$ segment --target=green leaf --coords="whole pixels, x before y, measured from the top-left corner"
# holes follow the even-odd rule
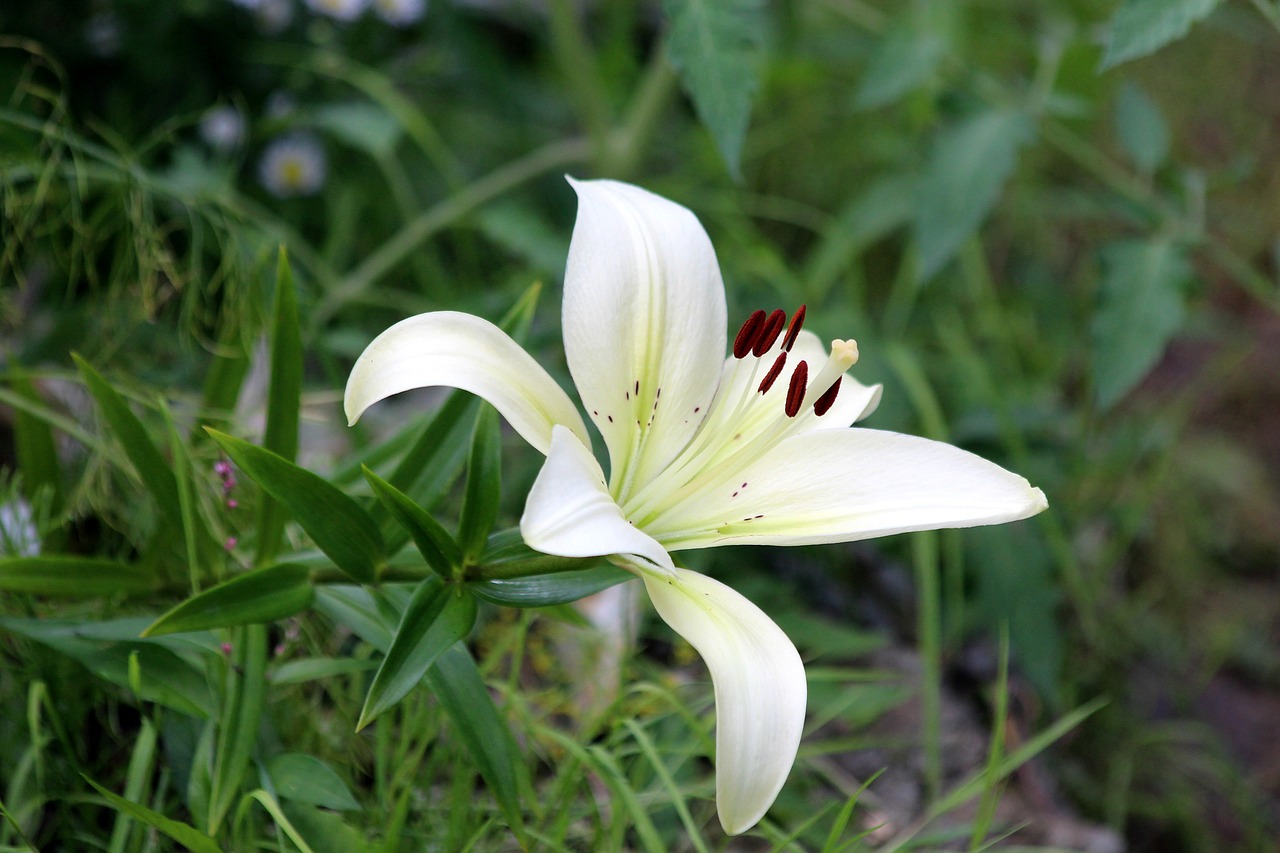
[[[219,718],[209,806],[209,832],[214,835],[234,801],[253,752],[265,702],[265,679],[267,639],[265,626],[254,625],[235,629],[232,634],[232,665],[227,668],[226,698]]]
[[[664,0],[664,9],[672,22],[667,43],[670,60],[679,73],[684,87],[690,96],[700,121],[708,128],[732,176],[741,178],[740,155],[750,115],[752,100],[758,86],[760,52],[765,24],[765,6],[758,0]]]
[[[285,563],[250,572],[233,578],[187,599],[159,618],[142,633],[144,637],[197,630],[229,627],[269,622],[296,614],[310,606],[314,595],[309,568],[296,564]]]
[[[267,770],[277,794],[281,798],[337,810],[358,810],[360,805],[338,774],[327,764],[318,758],[302,753],[280,753],[268,759]]]
[[[269,494],[287,508],[320,549],[346,574],[359,583],[376,583],[377,571],[384,561],[385,549],[375,522],[359,504],[322,478],[266,450],[210,428],[209,433],[240,468]]]
[[[286,251],[282,245],[279,252],[271,342],[270,376],[266,426],[262,446],[288,462],[294,462],[297,454],[303,363],[300,323],[295,289]],[[277,501],[267,498],[261,502],[258,514],[258,537],[256,545],[256,563],[260,565],[272,559],[278,551],[283,537],[285,522],[284,510]]]
[[[459,524],[458,538],[465,558],[477,557],[483,550],[498,515],[501,485],[501,439],[496,410],[491,406],[482,405],[476,419],[468,461],[466,486]]]
[[[933,76],[945,54],[947,44],[942,35],[929,25],[932,20],[927,16],[908,14],[900,16],[877,43],[856,94],[854,104],[858,109],[871,109],[891,104],[929,80]]]
[[[222,853],[221,849],[212,838],[189,825],[166,817],[144,806],[121,797],[102,787],[85,775],[83,778],[117,811],[131,816],[171,838],[194,853]]]
[[[405,609],[384,660],[371,685],[357,724],[358,731],[398,702],[416,685],[441,654],[465,636],[475,623],[476,605],[474,597],[433,577],[420,584]]]
[[[1169,152],[1170,139],[1168,128],[1157,106],[1137,84],[1127,80],[1122,83],[1116,101],[1114,117],[1117,134],[1122,145],[1138,169],[1145,174],[1152,174],[1166,159]]]
[[[13,419],[14,440],[18,471],[22,472],[22,486],[25,496],[34,505],[43,499],[49,502],[48,509],[51,514],[61,513],[64,502],[61,468],[53,432],[48,423],[23,409],[15,409]],[[43,402],[32,381],[23,374],[13,378],[13,389],[19,395],[34,402]]]
[[[0,618],[0,628],[43,644],[83,665],[93,674],[127,691],[131,691],[129,667],[131,657],[142,674],[139,697],[197,717],[207,717],[215,700],[207,681],[204,667],[192,659],[191,651],[213,655],[218,647],[210,635],[203,645],[191,637],[141,640],[137,637],[145,626],[146,619],[128,619],[88,624],[81,620]]]
[[[272,671],[270,680],[274,684],[294,684],[317,680],[326,680],[339,676],[362,673],[374,670],[378,665],[376,661],[357,658],[307,658],[288,661],[278,666]]]
[[[313,112],[312,119],[315,125],[328,131],[344,142],[377,157],[391,155],[401,135],[400,124],[393,115],[381,106],[367,101],[354,101],[349,103],[338,103],[321,106]]]
[[[392,516],[410,535],[429,566],[442,577],[446,579],[452,578],[462,559],[461,550],[450,534],[427,512],[406,495],[366,467],[363,472],[376,497]]]
[[[1099,304],[1093,323],[1093,365],[1095,396],[1099,406],[1105,409],[1115,404],[1149,372],[1185,319],[1184,291],[1193,276],[1184,247],[1164,237],[1148,240],[1126,240],[1110,244],[1102,250],[1103,277],[1100,283]]]
[[[0,590],[48,596],[83,597],[110,596],[146,592],[154,589],[155,583],[151,573],[137,566],[106,559],[60,555],[0,559]]]
[[[806,260],[804,277],[811,293],[825,294],[840,276],[846,273],[853,258],[868,246],[911,221],[917,195],[918,178],[914,175],[889,175],[873,181],[838,213]]]
[[[523,821],[519,794],[528,788],[527,770],[520,756],[509,727],[495,705],[474,660],[464,645],[459,642],[443,653],[426,675],[428,685],[449,717],[454,729],[506,816],[510,827],[519,839],[523,837]]]
[[[217,345],[202,387],[202,412],[207,413],[205,420],[217,426],[226,421],[226,414],[234,408],[250,364],[248,348],[241,337],[244,331],[243,324],[224,315]]]
[[[1106,69],[1127,61],[1147,55],[1186,34],[1193,23],[1207,17],[1222,0],[1125,0],[1112,19],[1101,69]]]
[[[516,578],[474,581],[467,584],[467,589],[482,599],[498,605],[525,608],[555,606],[575,601],[634,578],[633,574],[614,566],[604,565],[595,568]]]
[[[307,842],[315,853],[349,853],[361,850],[379,849],[369,838],[346,822],[341,815],[326,811],[319,807],[284,800],[280,805],[282,812],[292,823],[297,831]]]
[[[1022,112],[997,110],[979,114],[940,132],[932,148],[917,200],[914,233],[919,251],[919,281],[928,280],[941,269],[978,230],[998,199],[1003,186],[1015,168],[1018,150],[1030,137],[1032,123]]]
[[[76,353],[71,354],[90,393],[107,423],[116,436],[146,489],[151,493],[163,515],[177,530],[183,527],[178,489],[173,472],[140,420],[133,413],[124,399],[99,373]]]

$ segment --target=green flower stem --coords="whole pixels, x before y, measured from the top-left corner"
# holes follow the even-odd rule
[[[346,304],[363,296],[374,284],[436,233],[474,211],[485,203],[546,173],[588,160],[589,144],[579,137],[551,143],[509,163],[445,199],[409,222],[324,295],[312,313],[309,331],[312,336]]]

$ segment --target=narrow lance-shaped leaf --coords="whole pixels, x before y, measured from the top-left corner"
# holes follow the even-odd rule
[[[474,558],[482,552],[498,515],[501,481],[501,440],[496,410],[487,405],[481,407],[476,419],[468,462],[466,487],[460,519],[458,537],[466,558]]]
[[[176,841],[194,853],[222,853],[221,849],[212,838],[189,825],[166,817],[147,807],[124,798],[108,790],[85,776],[84,778],[107,802],[110,806],[119,812],[133,817]]]
[[[412,538],[416,546],[432,570],[444,578],[450,579],[461,565],[461,550],[450,534],[431,515],[406,495],[365,467],[364,474],[380,503]]]
[[[460,642],[445,651],[426,675],[428,685],[449,717],[454,729],[503,811],[511,828],[519,837],[523,837],[523,821],[520,803],[521,792],[528,789],[527,770],[520,756],[510,729],[495,705],[474,661],[467,649]]]
[[[154,589],[155,581],[151,573],[137,566],[106,559],[60,555],[19,557],[0,560],[0,590],[50,596],[83,598],[148,592]]]
[[[570,603],[636,577],[631,572],[609,565],[603,565],[593,568],[522,577],[492,579],[467,583],[467,588],[478,597],[495,604],[524,608],[553,606]]]
[[[296,461],[303,364],[300,324],[294,282],[286,251],[282,245],[279,255],[271,339],[270,377],[264,447],[289,462]],[[279,549],[283,536],[285,520],[284,510],[275,499],[264,499],[259,508],[256,559],[259,565],[271,559]]]
[[[434,578],[430,578],[419,585],[404,612],[383,662],[370,687],[357,727],[361,729],[402,699],[423,677],[439,656],[469,632],[476,618],[476,604],[473,596]]]
[[[314,593],[307,567],[296,564],[284,563],[243,574],[189,598],[160,617],[142,633],[144,637],[165,634],[270,622],[296,614],[310,606]]]
[[[140,420],[133,413],[124,399],[96,370],[77,354],[73,352],[72,356],[90,393],[107,423],[116,436],[146,489],[151,493],[163,515],[177,529],[183,525],[177,484],[172,470]]]
[[[266,643],[266,626],[254,625],[235,629],[232,634],[232,665],[228,667],[226,698],[219,719],[209,807],[209,833],[215,834],[234,800],[251,758],[265,701]]]
[[[271,452],[210,428],[209,433],[227,453],[241,470],[287,508],[320,549],[345,573],[360,583],[374,583],[385,556],[383,541],[372,518],[359,504],[319,476],[287,461]]]
[[[763,4],[757,0],[664,0],[664,8],[671,20],[668,46],[671,61],[679,73],[684,87],[692,99],[699,118],[710,132],[733,178],[741,178],[740,157],[759,75],[759,53],[766,21]]]

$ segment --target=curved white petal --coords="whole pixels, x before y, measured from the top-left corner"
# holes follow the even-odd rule
[[[363,351],[353,368],[345,390],[344,407],[349,423],[355,423],[368,406],[391,395],[411,389],[438,385],[463,389],[484,398],[495,407],[524,439],[544,454],[550,449],[552,425],[564,424],[585,443],[590,441],[584,422],[570,398],[541,366],[500,328],[482,318],[459,312],[434,312],[407,318],[384,331]]]
[[[973,454],[941,442],[884,431],[851,429],[815,431],[784,440],[758,461],[738,471],[729,481],[690,495],[646,526],[646,531],[672,550],[740,543],[791,545],[851,541],[923,529],[954,528],[1003,523],[1034,515],[1048,506],[1044,494],[1019,476]]]
[[[726,341],[726,314],[724,290],[714,250],[698,219],[686,208],[634,186],[611,181],[571,182],[580,200],[566,268],[563,310],[563,333],[568,364],[586,409],[603,435],[609,451],[615,496],[645,483],[680,451],[705,415],[718,383]]]
[[[773,621],[749,600],[720,582],[686,569],[677,569],[674,579],[643,575],[646,588],[660,616],[701,654],[713,678],[716,704],[716,780],[718,816],[727,834],[738,834],[752,827],[767,811],[790,772],[800,741],[807,699],[807,686],[802,662],[793,644]]]
[[[521,536],[531,548],[552,555],[570,557],[620,556],[625,562],[668,576],[675,571],[669,554],[659,543],[629,523],[608,493],[602,469],[588,448],[566,427],[556,425],[552,430],[551,443],[547,458],[530,491],[520,523]]]

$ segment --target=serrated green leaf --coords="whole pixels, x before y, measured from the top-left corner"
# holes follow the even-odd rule
[[[555,606],[575,601],[634,578],[633,574],[616,567],[606,565],[588,569],[507,579],[494,579],[467,583],[467,588],[477,596],[494,604],[523,608]]]
[[[1193,23],[1207,17],[1222,0],[1125,0],[1112,18],[1101,69],[1106,69],[1121,63],[1147,55],[1186,34]]]
[[[483,551],[498,514],[501,486],[501,439],[496,410],[491,406],[481,406],[476,418],[468,460],[466,485],[459,523],[458,540],[465,558],[474,558]]]
[[[150,572],[140,567],[106,559],[60,555],[41,556],[0,559],[0,590],[48,596],[77,597],[93,597],[140,593],[154,590],[155,581]]]
[[[474,597],[433,577],[420,584],[404,610],[383,662],[373,680],[362,709],[357,729],[363,728],[402,699],[418,683],[440,655],[466,635],[475,623],[476,605]]]
[[[285,563],[250,572],[231,579],[191,597],[164,614],[143,632],[144,637],[206,629],[229,627],[269,622],[296,614],[310,606],[315,594],[307,567],[296,564]]]
[[[367,511],[352,499],[320,477],[266,450],[210,428],[209,433],[243,472],[286,507],[319,548],[346,574],[359,583],[373,583],[385,559],[385,549],[376,524]]]
[[[1101,255],[1103,274],[1099,290],[1099,305],[1093,323],[1093,365],[1095,396],[1099,406],[1105,409],[1115,404],[1149,372],[1185,319],[1185,288],[1193,276],[1184,247],[1164,237],[1148,240],[1125,240],[1105,246]]]
[[[151,494],[165,518],[178,530],[183,526],[178,488],[172,471],[143,424],[132,411],[124,399],[97,371],[77,354],[71,353],[90,394],[94,399],[103,417],[123,448],[144,486]]]
[[[232,633],[232,665],[227,668],[226,696],[219,718],[209,801],[209,833],[215,834],[235,799],[253,752],[265,703],[266,683],[265,679],[267,641],[265,625],[254,625],[235,629]]]
[[[267,760],[267,771],[277,794],[281,798],[337,810],[358,810],[360,805],[336,771],[321,759],[302,753],[279,753]]]
[[[733,178],[741,178],[740,155],[758,82],[760,53],[766,20],[764,5],[757,0],[664,0],[664,8],[671,22],[667,45],[670,59],[693,103],[699,119],[710,132]]]
[[[940,132],[932,148],[917,200],[914,233],[919,252],[918,280],[928,280],[941,269],[978,230],[998,199],[1003,186],[1015,168],[1018,150],[1030,137],[1032,126],[1028,116],[1018,111],[995,110],[979,114]]]
[[[463,644],[458,643],[442,653],[426,676],[428,685],[449,717],[454,729],[504,813],[512,830],[519,838],[523,838],[523,820],[520,802],[521,792],[528,789],[527,771],[509,727],[495,705],[474,660]]]
[[[453,538],[426,510],[419,506],[406,495],[365,467],[364,474],[379,501],[399,524],[407,531],[429,566],[442,577],[446,579],[452,578],[457,567],[461,566],[462,554],[460,548]]]
[[[1145,174],[1150,174],[1164,162],[1169,152],[1170,139],[1167,125],[1157,106],[1139,86],[1131,81],[1126,80],[1121,86],[1116,100],[1114,118],[1117,135],[1122,145],[1135,165]]]
[[[871,56],[854,99],[854,106],[860,109],[871,109],[891,104],[929,80],[935,73],[946,51],[946,40],[931,28],[927,17],[903,14],[882,36]]]
[[[221,849],[212,837],[206,835],[190,825],[168,818],[153,810],[119,796],[99,785],[88,777],[84,776],[85,781],[95,789],[117,811],[131,816],[171,838],[194,853],[222,853]]]
[[[298,446],[298,427],[300,414],[303,361],[300,325],[295,287],[286,251],[282,245],[279,251],[271,340],[270,373],[266,424],[262,446],[290,463],[295,462]],[[267,498],[260,502],[258,514],[258,533],[255,562],[260,565],[272,559],[279,549],[285,527],[285,511],[275,499]]]

